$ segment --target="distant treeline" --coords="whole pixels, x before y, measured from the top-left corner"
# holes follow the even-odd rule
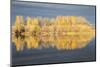
[[[23,47],[25,43],[27,43],[27,47],[30,48],[37,48],[41,46],[41,44],[44,44],[44,46],[50,46],[51,43],[53,48],[54,47],[55,47],[59,49],[73,49],[82,47],[84,44],[84,46],[95,37],[95,29],[84,17],[80,16],[58,16],[54,18],[49,18],[45,17],[45,18],[40,17],[42,18],[36,17],[30,17],[28,16],[26,20],[22,17],[24,16],[16,16],[15,23],[12,27],[12,41],[15,43],[16,47],[17,50],[21,50]]]

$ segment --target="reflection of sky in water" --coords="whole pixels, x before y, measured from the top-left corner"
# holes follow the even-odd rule
[[[12,58],[13,64],[34,64],[49,63],[66,62],[81,61],[90,61],[95,60],[95,39],[92,40],[94,41],[91,41],[87,47],[82,49],[77,49],[73,51],[64,51],[66,50],[59,51],[55,49],[51,48],[39,50],[33,49],[29,50],[25,50],[21,52],[16,52],[15,47],[14,45],[12,48],[13,50],[12,53],[13,60]],[[35,3],[17,2],[13,2],[12,5],[11,10],[12,8],[11,12],[12,10],[11,15],[11,20],[13,25],[15,18],[16,15],[21,15],[25,17],[28,16],[35,16],[50,17],[50,18],[60,15],[60,16],[63,15],[70,15],[83,16],[87,18],[90,22],[90,23],[95,24],[95,7],[89,6],[83,6],[71,5],[67,5],[53,4],[49,4]]]

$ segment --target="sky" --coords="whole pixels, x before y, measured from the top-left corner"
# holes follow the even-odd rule
[[[66,4],[60,4],[46,3],[42,3],[30,2],[26,2],[12,1],[11,12],[11,20],[13,24],[15,20],[15,16],[17,15],[21,15],[25,17],[29,16],[36,17],[45,17],[52,18],[58,16],[73,16],[71,15],[76,16],[82,16],[86,18],[91,24],[95,25],[95,6],[80,5],[76,5]]]

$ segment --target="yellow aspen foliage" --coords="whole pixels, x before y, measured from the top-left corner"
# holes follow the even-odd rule
[[[30,17],[28,16],[25,23],[23,16],[16,16],[15,23],[12,27],[12,42],[15,44],[17,52],[18,51],[23,50],[26,45],[27,49],[37,48],[42,47],[49,48],[50,45],[53,48],[55,48],[59,50],[73,50],[79,48],[84,48],[95,36],[95,26],[94,26],[87,21],[86,18],[85,18],[81,16],[58,16],[54,18],[50,18],[52,19],[45,17],[46,18],[41,18],[41,19],[37,17]],[[26,31],[23,31],[24,30]]]

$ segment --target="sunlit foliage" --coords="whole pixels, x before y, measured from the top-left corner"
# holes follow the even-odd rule
[[[25,46],[28,49],[37,48],[41,48],[43,47],[48,48],[50,47],[55,48],[59,50],[69,50],[78,48],[82,48],[86,46],[95,36],[95,27],[88,22],[84,17],[80,16],[58,16],[54,18],[50,18],[44,17],[45,18],[33,17],[29,17],[28,15],[27,19],[24,19],[23,16],[16,16],[15,24],[12,27],[12,42],[15,43],[16,49],[18,51],[23,50]]]

